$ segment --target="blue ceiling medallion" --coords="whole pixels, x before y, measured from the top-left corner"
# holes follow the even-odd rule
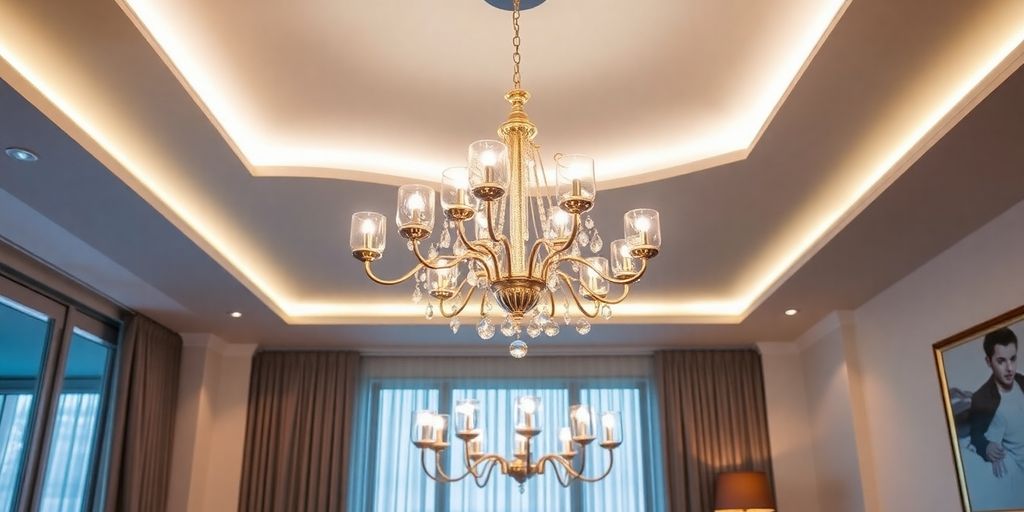
[[[513,11],[513,0],[484,0],[489,4],[497,8],[508,11]],[[544,2],[546,0],[521,0],[520,5],[520,10],[523,11],[536,7]]]

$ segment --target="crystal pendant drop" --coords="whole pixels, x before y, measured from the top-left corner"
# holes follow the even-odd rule
[[[590,243],[590,248],[592,252],[597,253],[602,249],[603,245],[603,241],[598,233],[596,231]]]
[[[547,278],[547,285],[548,289],[553,292],[558,290],[558,279],[557,274],[553,273]]]
[[[612,317],[612,311],[610,306],[606,304],[601,307],[601,314],[602,318],[606,320],[610,320]]]
[[[424,270],[420,270],[417,274],[415,279],[419,282],[425,282],[426,280],[426,271]]]
[[[506,316],[505,320],[501,325],[500,329],[503,335],[507,337],[510,337],[514,335],[516,331],[516,327],[512,320],[510,316]]]
[[[549,337],[553,337],[559,334],[560,330],[559,326],[558,326],[557,322],[552,321],[548,321],[543,330],[545,334]]]
[[[534,319],[527,325],[526,331],[529,337],[534,338],[540,335],[542,330],[540,324]]]
[[[447,229],[442,232],[439,242],[441,248],[449,248],[451,245],[451,237],[450,233]]]
[[[428,259],[433,259],[438,257],[439,253],[437,245],[432,243],[428,251]]]
[[[509,346],[509,352],[512,357],[517,359],[521,359],[527,355],[528,347],[526,343],[521,340],[514,340]]]
[[[568,312],[568,310],[566,310],[566,311],[563,315],[563,319],[564,325],[566,325],[567,326],[571,324],[571,317]]]
[[[413,242],[410,240],[408,240],[406,246],[409,251],[413,251],[414,247]]]
[[[423,300],[423,295],[419,286],[417,285],[412,293],[412,301],[415,303],[419,303]]]
[[[466,281],[468,285],[472,287],[477,285],[477,276],[475,268],[470,268],[466,276]]]
[[[492,303],[488,301],[484,306],[484,311],[488,313],[492,311],[493,307],[493,303]]]
[[[457,256],[463,256],[467,251],[466,246],[462,243],[461,239],[457,239],[453,245],[453,253]]]
[[[577,242],[581,245],[586,246],[590,241],[590,237],[586,231],[580,231],[577,237]]]
[[[591,216],[588,215],[585,219],[584,223],[584,227],[587,229],[593,229],[595,225],[595,224]]]
[[[461,326],[461,322],[457,316],[454,316],[449,323],[449,326],[454,334],[456,334]]]
[[[494,336],[495,332],[495,328],[485,316],[477,325],[477,332],[480,338],[486,340],[490,339]]]
[[[431,303],[426,306],[425,313],[425,317],[428,321],[432,319],[434,315],[434,311]]]
[[[591,329],[591,325],[589,321],[581,317],[576,323],[575,327],[577,332],[581,335],[585,335],[589,333]]]

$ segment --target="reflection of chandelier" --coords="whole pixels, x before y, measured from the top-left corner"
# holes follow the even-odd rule
[[[507,460],[499,455],[483,453],[483,436],[478,417],[479,401],[472,399],[459,400],[456,406],[455,436],[463,442],[465,472],[459,476],[448,475],[442,468],[442,453],[449,445],[449,415],[424,410],[416,411],[413,420],[412,443],[421,450],[421,464],[424,471],[431,479],[445,483],[456,482],[471,476],[480,488],[486,485],[495,467],[503,474],[511,476],[522,485],[530,477],[544,473],[546,465],[550,464],[560,484],[567,488],[573,481],[596,482],[608,476],[614,463],[613,450],[621,445],[620,419],[619,412],[609,411],[601,415],[602,430],[599,445],[608,451],[609,459],[608,466],[600,476],[593,478],[583,476],[586,464],[586,447],[596,440],[593,410],[587,405],[574,405],[569,410],[570,427],[563,427],[559,434],[561,453],[544,455],[532,463],[531,440],[541,433],[538,420],[539,397],[523,396],[515,401],[515,439],[513,460]],[[427,467],[427,449],[434,451],[435,457],[433,474]]]
[[[435,190],[425,185],[404,185],[398,190],[397,225],[419,263],[402,277],[394,280],[381,279],[372,272],[371,263],[381,257],[385,246],[386,217],[376,212],[353,213],[350,243],[354,256],[362,262],[371,281],[390,286],[417,277],[413,300],[421,300],[420,286],[437,302],[437,311],[450,320],[453,331],[459,329],[459,316],[480,288],[478,333],[483,340],[493,337],[496,327],[487,316],[494,301],[507,313],[499,329],[507,336],[519,337],[524,326],[529,336],[558,334],[556,294],[562,297],[565,324],[571,323],[570,298],[583,317],[574,322],[578,333],[585,334],[591,329],[587,318],[611,318],[610,305],[624,301],[631,285],[645,273],[648,260],[658,254],[661,242],[658,211],[647,209],[633,209],[624,215],[624,238],[610,243],[610,260],[600,256],[582,257],[581,246],[597,254],[603,244],[591,218],[580,219],[594,205],[596,189],[593,159],[582,155],[555,155],[556,173],[552,180],[545,171],[538,146],[533,142],[537,129],[523,110],[530,93],[520,88],[519,55],[519,0],[513,0],[514,88],[505,96],[512,106],[507,120],[498,129],[502,141],[482,140],[469,145],[468,166],[449,168],[442,173],[441,203],[445,216],[445,228],[438,243],[431,245],[425,256],[420,247],[434,229]],[[519,338],[509,346],[513,357],[524,357],[528,346]],[[474,220],[474,239],[468,238],[464,222]],[[428,297],[425,316],[432,319],[435,309]],[[610,284],[623,285],[620,293],[610,296]],[[452,255],[440,255],[438,249],[452,247]],[[461,265],[466,267],[465,277],[460,279]],[[533,245],[526,250],[533,230]],[[564,271],[563,263],[574,272]]]

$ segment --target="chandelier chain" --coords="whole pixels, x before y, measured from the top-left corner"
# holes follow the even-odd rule
[[[517,90],[521,88],[521,84],[520,65],[521,57],[519,49],[521,39],[519,34],[520,0],[513,0],[513,16],[512,18],[514,35],[512,41],[514,48],[513,58],[514,68],[513,76],[514,88]]]

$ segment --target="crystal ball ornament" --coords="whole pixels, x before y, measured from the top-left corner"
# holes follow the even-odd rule
[[[509,346],[509,352],[512,357],[516,359],[520,359],[524,358],[527,354],[528,350],[528,346],[524,341],[520,340],[514,340]]]

